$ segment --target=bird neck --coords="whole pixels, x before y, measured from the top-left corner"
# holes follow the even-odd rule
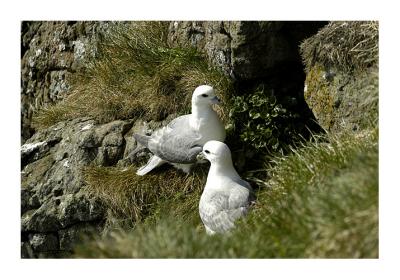
[[[237,172],[234,167],[231,159],[229,158],[216,162],[212,162],[210,167],[209,174],[208,176],[227,177],[228,177],[234,180],[240,178],[239,174]]]
[[[199,105],[199,104],[192,103],[192,114],[193,118],[198,120],[199,119],[206,118],[215,114],[215,112],[209,104],[203,104]]]

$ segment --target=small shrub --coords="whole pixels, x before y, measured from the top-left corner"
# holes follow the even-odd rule
[[[284,107],[277,99],[274,93],[273,89],[266,89],[263,85],[259,85],[251,94],[240,96],[234,96],[231,109],[229,114],[235,134],[239,135],[240,139],[244,144],[248,148],[255,150],[259,153],[272,153],[281,152],[287,148],[287,145],[298,139],[298,135],[304,127],[301,123],[300,115],[292,110]]]

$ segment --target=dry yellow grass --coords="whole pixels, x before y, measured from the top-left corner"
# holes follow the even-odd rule
[[[192,174],[188,175],[170,168],[161,169],[145,176],[140,176],[136,175],[136,168],[102,167],[91,166],[84,169],[83,172],[87,186],[86,191],[100,198],[106,205],[110,212],[110,218],[115,220],[130,227],[147,217],[153,215],[157,215],[160,208],[170,206],[171,201],[180,201],[172,208],[167,210],[171,214],[179,216],[184,216],[189,213],[193,214],[193,209],[197,209],[198,205],[198,198],[202,190],[205,183],[206,173],[205,167],[197,167]]]
[[[225,101],[229,100],[233,88],[229,79],[219,71],[209,66],[204,55],[191,48],[184,48],[170,47],[167,42],[167,22],[133,22],[129,24],[115,23],[98,47],[98,53],[95,59],[89,62],[82,73],[76,73],[70,78],[71,89],[67,98],[62,102],[43,109],[36,113],[33,119],[33,125],[37,128],[45,128],[59,121],[71,119],[78,117],[90,117],[100,123],[107,122],[118,119],[128,119],[161,120],[171,113],[187,113],[190,109],[191,95],[195,88],[201,84],[208,84],[214,87],[218,95]],[[220,112],[223,117],[227,114]]]
[[[377,21],[353,21],[341,22],[331,22],[320,30],[317,34],[306,40],[301,44],[300,48],[304,63],[308,72],[313,67],[316,62],[321,63],[324,67],[334,66],[339,69],[346,71],[363,69],[378,63],[379,53],[379,25]]]

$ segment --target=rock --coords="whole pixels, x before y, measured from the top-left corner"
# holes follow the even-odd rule
[[[105,212],[103,206],[99,200],[89,196],[81,191],[76,194],[68,194],[61,197],[59,199],[60,202],[57,202],[59,211],[58,216],[59,221],[62,227],[65,228],[71,225],[75,224],[79,222],[86,222],[100,220],[104,217]]]
[[[22,241],[21,244],[21,258],[34,258],[35,256],[33,251],[28,241]]]
[[[309,72],[306,80],[307,90],[304,94],[306,102],[310,107],[319,123],[325,130],[335,133],[346,131],[358,131],[369,126],[369,121],[377,121],[377,104],[378,82],[378,68],[371,68],[362,73],[354,74],[339,71],[331,81],[327,81],[322,77],[324,72],[322,66],[317,63]],[[370,115],[375,113],[375,117]]]
[[[48,142],[44,141],[40,142],[32,143],[27,143],[21,146],[21,166],[23,167],[30,161],[34,161],[38,159],[43,157],[49,150],[49,146]]]
[[[103,219],[105,213],[104,208],[100,201],[82,192],[75,194],[69,194],[58,197],[52,197],[44,202],[38,209],[26,212],[22,217],[22,223],[21,227],[23,232],[45,232],[56,231],[60,229],[66,228],[71,225],[81,222],[89,222]]]
[[[77,224],[70,227],[64,230],[60,230],[59,232],[60,244],[60,249],[63,250],[68,251],[72,251],[74,247],[86,237],[89,236],[94,233],[99,234],[100,229],[98,226],[94,226],[87,223],[83,224]]]
[[[219,21],[205,22],[188,22],[171,22],[168,37],[170,44],[183,46],[188,45],[196,48],[202,52],[205,52],[208,58],[213,64],[218,66],[228,75],[235,79],[246,80],[263,79],[273,74],[278,68],[282,70],[288,65],[302,61],[298,50],[298,46],[301,41],[313,34],[327,22],[265,22],[245,21],[223,22]]]
[[[74,238],[67,242],[67,235],[74,235],[76,231],[81,231],[74,228],[78,223],[81,228],[99,226],[103,224],[106,209],[100,200],[86,193],[84,188],[85,184],[82,171],[84,167],[93,164],[105,166],[112,165],[122,159],[126,148],[125,143],[126,134],[134,124],[130,121],[116,121],[99,125],[89,119],[81,118],[70,121],[62,122],[36,133],[21,147],[21,156],[24,160],[23,168],[21,172],[21,228],[24,239],[21,249],[21,254],[27,257],[35,256],[50,257],[60,256],[64,254],[62,250],[72,245]],[[50,248],[55,242],[51,234],[62,234],[63,246],[57,243],[58,249],[52,249],[42,254],[43,248]]]
[[[59,222],[57,206],[55,200],[50,199],[44,203],[37,209],[28,211],[23,214],[21,220],[21,228],[22,232],[39,232],[43,233],[48,232],[54,232],[62,228],[61,222]]]
[[[325,130],[334,133],[339,133],[345,131],[357,132],[370,126],[371,122],[377,123],[378,119],[378,104],[379,78],[377,60],[378,36],[376,26],[373,22],[352,22],[348,23],[332,22],[315,35],[304,42],[301,47],[303,58],[306,64],[307,74],[305,84],[304,97],[319,123]],[[357,49],[357,52],[351,51]]]
[[[68,79],[72,73],[78,70],[84,66],[88,59],[94,56],[96,52],[96,44],[100,43],[101,34],[106,33],[111,24],[107,22],[47,22],[30,22],[22,21],[21,64],[21,118],[22,122],[21,133],[22,142],[28,139],[35,132],[31,125],[31,120],[33,111],[49,104],[57,102],[65,98],[68,94],[69,86]]]
[[[39,252],[48,251],[55,251],[59,250],[59,244],[57,235],[52,233],[45,234],[41,234],[35,233],[37,234],[30,234],[29,237],[29,242],[32,249]]]
[[[38,196],[33,192],[29,189],[24,188],[22,189],[21,190],[21,212],[24,213],[32,209],[36,209],[40,207],[40,202]]]

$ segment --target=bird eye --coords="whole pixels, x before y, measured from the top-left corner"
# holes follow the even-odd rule
[[[202,94],[202,97],[208,97],[208,95],[206,94]]]
[[[207,154],[209,154],[211,152],[208,150],[203,151]]]

